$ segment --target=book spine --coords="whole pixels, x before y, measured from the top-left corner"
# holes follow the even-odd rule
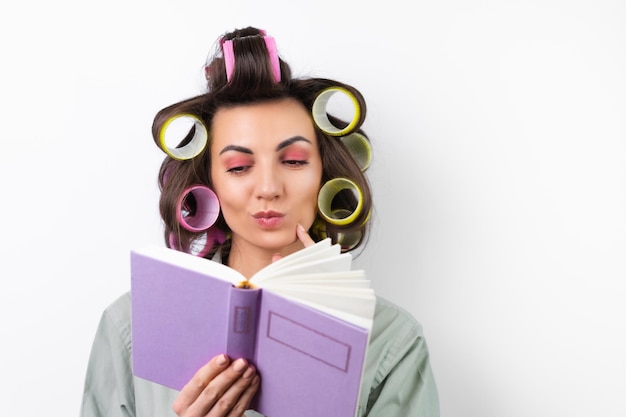
[[[230,296],[228,329],[227,352],[231,358],[245,358],[251,362],[254,362],[258,321],[258,315],[261,289],[245,289],[232,287]]]

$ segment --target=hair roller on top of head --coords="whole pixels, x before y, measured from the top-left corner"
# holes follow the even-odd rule
[[[231,39],[222,38],[220,41],[224,62],[227,80],[230,82],[232,78],[236,65],[235,56],[235,51],[234,42],[250,36],[242,36]],[[277,83],[281,81],[281,74],[280,63],[275,40],[273,37],[266,35],[265,30],[260,30],[258,35],[251,35],[254,36],[262,36],[266,47],[272,72],[274,79]]]

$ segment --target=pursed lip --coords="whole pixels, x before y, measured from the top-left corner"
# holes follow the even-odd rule
[[[278,212],[270,210],[271,211],[260,211],[253,214],[252,216],[257,225],[264,229],[273,229],[279,227],[283,222],[285,214]]]
[[[253,218],[257,219],[272,218],[280,218],[285,216],[283,215],[285,214],[271,210],[269,211],[260,211],[253,214]]]

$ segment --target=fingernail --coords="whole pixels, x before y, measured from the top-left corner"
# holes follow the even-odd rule
[[[244,379],[248,379],[252,377],[254,375],[255,371],[253,367],[251,366],[249,366],[244,373],[243,376]]]
[[[233,369],[236,371],[241,371],[246,367],[247,363],[245,360],[245,359],[240,358],[235,361],[233,365]]]
[[[217,358],[217,362],[216,362],[218,366],[223,366],[227,364],[228,363],[228,359],[226,355],[224,353]]]
[[[299,231],[304,232],[305,232],[305,231],[304,227],[300,224],[298,224],[297,227]]]

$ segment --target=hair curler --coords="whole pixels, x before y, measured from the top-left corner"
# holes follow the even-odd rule
[[[318,128],[328,135],[335,136],[343,136],[348,134],[359,127],[361,120],[361,110],[359,102],[353,93],[342,87],[329,87],[321,91],[316,98],[312,106],[312,113],[313,119]],[[329,119],[327,112],[327,107],[331,97],[338,93],[348,97],[353,106],[354,112],[353,118],[346,127],[340,128],[334,125]]]
[[[361,169],[361,171],[366,171],[370,164],[372,155],[371,145],[367,138],[362,133],[354,132],[341,138],[341,140],[352,155]]]
[[[209,187],[202,185],[194,185],[184,190],[179,197],[177,201],[176,211],[177,219],[182,226],[186,229],[193,232],[200,232],[208,229],[214,224],[218,217],[220,210],[219,201],[216,194]]]
[[[272,72],[275,82],[279,83],[281,79],[280,63],[275,40],[272,36],[265,35],[265,31],[262,31],[264,42],[269,56],[272,69]],[[227,79],[230,82],[235,66],[235,62],[233,40],[221,40],[221,44]]]
[[[185,160],[193,158],[202,152],[206,146],[208,139],[208,132],[204,123],[197,116],[189,114],[178,114],[167,119],[160,129],[158,136],[158,145],[166,154],[175,159],[180,160]],[[178,143],[180,140],[184,139],[193,128],[193,136],[186,144],[181,147],[173,146],[168,145],[174,142]],[[192,124],[185,134],[179,135],[170,131],[174,130],[178,130],[182,127],[179,125]]]
[[[363,196],[361,190],[355,182],[346,178],[335,178],[326,182],[321,188],[318,195],[318,209],[321,216],[329,223],[340,226],[348,225],[356,219],[360,214],[363,204]],[[344,207],[333,207],[334,201],[338,194],[344,190],[348,190],[353,192],[357,199],[357,205],[354,210],[350,210]]]
[[[352,249],[362,240],[363,234],[362,230],[355,230],[351,231],[337,232],[337,242],[341,247],[342,251],[347,251]],[[322,239],[328,238],[329,236],[326,229],[326,225],[320,221],[318,221],[312,226],[314,228]],[[352,211],[345,209],[337,209],[332,212],[333,217],[347,217]]]

